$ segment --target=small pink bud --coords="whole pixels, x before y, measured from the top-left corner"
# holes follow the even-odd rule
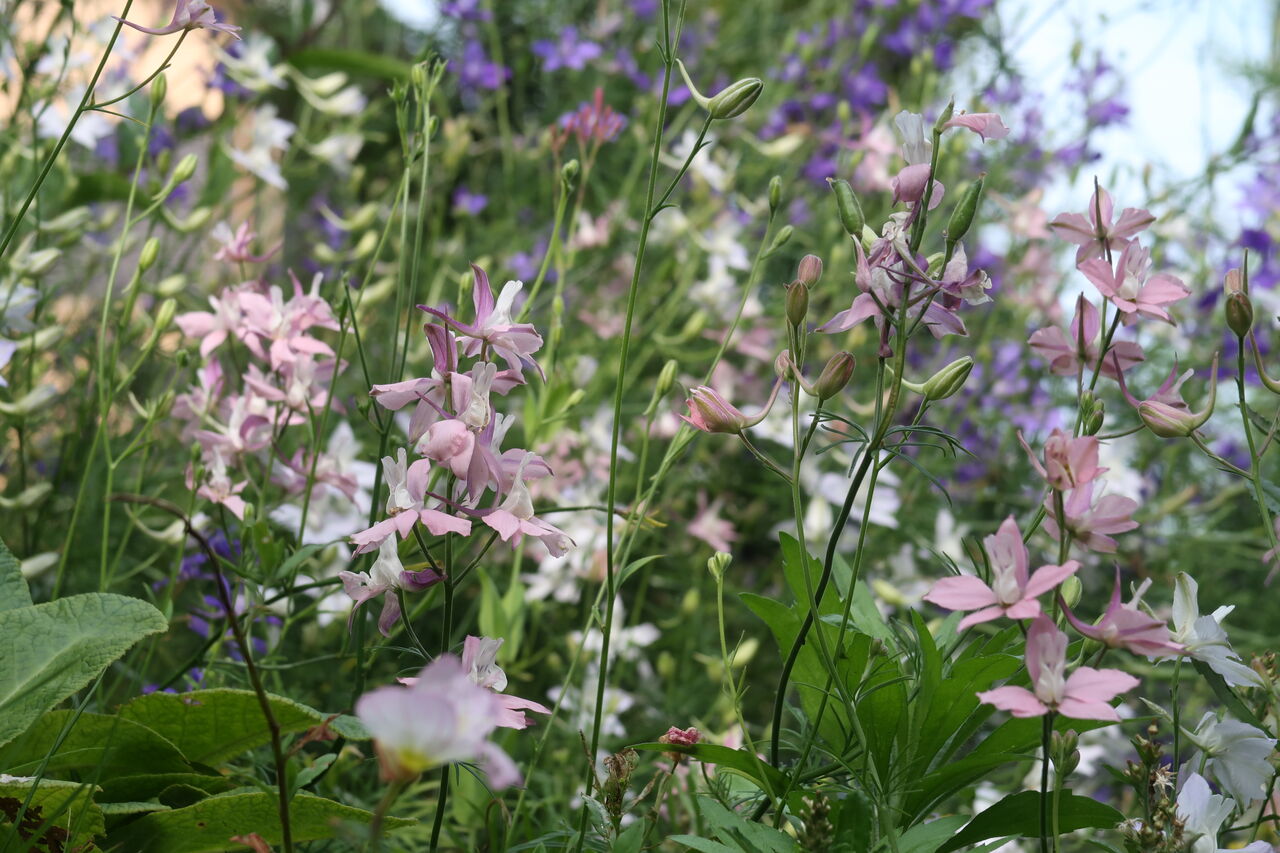
[[[796,279],[806,285],[811,286],[815,284],[820,280],[823,273],[823,261],[814,254],[806,254],[799,262]]]

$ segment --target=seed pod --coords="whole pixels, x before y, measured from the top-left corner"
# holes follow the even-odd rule
[[[838,215],[841,223],[848,234],[856,239],[861,239],[865,222],[865,217],[856,196],[849,183],[842,179],[828,180],[835,195]]]
[[[985,175],[980,175],[966,190],[950,217],[946,230],[946,239],[949,246],[954,244],[962,239],[971,227],[982,193]]]

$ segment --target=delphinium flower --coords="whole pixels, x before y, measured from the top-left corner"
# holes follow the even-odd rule
[[[1228,684],[1238,687],[1265,686],[1265,681],[1257,671],[1245,665],[1231,647],[1228,637],[1221,623],[1233,610],[1234,606],[1222,606],[1208,614],[1200,615],[1198,600],[1198,584],[1189,574],[1179,573],[1176,579],[1172,612],[1174,627],[1172,638],[1184,647],[1187,655],[1208,664],[1212,670],[1222,676]]]
[[[523,711],[527,710],[542,714],[551,714],[550,709],[534,701],[503,693],[509,683],[506,674],[496,662],[497,654],[505,639],[472,636],[465,638],[461,662],[463,668],[471,682],[494,693],[502,709],[496,726],[519,730],[527,728],[531,723]],[[401,683],[410,686],[416,684],[417,678],[399,678]]]
[[[1119,722],[1120,718],[1110,703],[1114,698],[1138,685],[1138,679],[1118,670],[1078,666],[1067,676],[1066,663],[1067,635],[1058,629],[1049,617],[1042,614],[1035,619],[1027,633],[1025,660],[1033,689],[1009,685],[977,693],[978,698],[983,702],[1009,712],[1016,717],[1034,717],[1056,712],[1068,718]]]
[[[1217,839],[1223,824],[1236,811],[1236,804],[1229,798],[1212,792],[1208,782],[1200,774],[1191,772],[1182,779],[1182,786],[1177,798],[1177,815],[1183,822],[1185,836],[1195,838],[1189,853],[1272,853],[1274,848],[1267,841],[1255,841],[1242,848],[1218,848]]]
[[[462,762],[479,764],[493,788],[503,788],[520,782],[520,773],[508,755],[488,739],[501,722],[505,712],[499,695],[474,683],[458,658],[452,655],[443,655],[421,670],[412,686],[384,686],[362,696],[355,704],[355,714],[367,728],[374,741],[383,775],[388,781],[410,781],[426,771],[439,766]]]
[[[580,70],[603,54],[603,48],[598,44],[580,36],[576,26],[566,26],[560,32],[558,39],[554,40],[544,39],[535,40],[531,48],[532,52],[543,60],[544,70],[549,72],[563,69]]]
[[[285,151],[296,128],[293,123],[278,118],[277,108],[272,104],[263,104],[253,111],[250,123],[250,135],[248,146],[243,148],[227,145],[225,149],[228,156],[239,166],[275,188],[283,190],[288,187],[275,158],[275,153]]]
[[[1120,571],[1117,567],[1112,597],[1106,611],[1095,624],[1090,625],[1083,622],[1063,603],[1063,612],[1070,624],[1084,636],[1102,643],[1109,648],[1124,648],[1136,654],[1150,656],[1180,655],[1184,647],[1172,641],[1166,623],[1141,610],[1138,606],[1144,593],[1150,584],[1150,579],[1145,580],[1134,593],[1129,603],[1121,603]]]
[[[1071,437],[1061,429],[1054,429],[1045,443],[1043,464],[1019,432],[1017,437],[1039,475],[1044,478],[1050,487],[1062,491],[1067,491],[1094,480],[1108,470],[1098,466],[1099,443],[1096,437],[1090,436]]]
[[[958,576],[939,579],[923,599],[951,610],[974,611],[960,621],[958,628],[962,630],[973,625],[1003,617],[1014,619],[1033,619],[1042,613],[1038,597],[1056,587],[1079,569],[1080,564],[1073,560],[1061,565],[1046,565],[1029,574],[1029,554],[1013,516],[1003,522],[997,533],[984,539],[984,546],[991,561],[992,581],[990,585],[973,576]]]
[[[1193,731],[1183,730],[1184,734],[1196,747],[1188,762],[1188,766],[1200,768],[1212,774],[1222,788],[1239,803],[1246,807],[1268,795],[1268,785],[1276,771],[1269,761],[1277,742],[1261,730],[1231,717],[1208,711]]]
[[[1075,376],[1082,370],[1091,371],[1098,368],[1102,376],[1117,380],[1124,371],[1145,359],[1141,345],[1132,341],[1112,341],[1105,358],[1099,366],[1101,322],[1097,308],[1082,295],[1077,300],[1075,313],[1066,336],[1057,325],[1040,329],[1029,336],[1030,347],[1048,361],[1052,374],[1063,376]]]
[[[256,264],[265,263],[281,249],[282,244],[278,243],[260,255],[255,255],[252,251],[251,247],[257,236],[249,222],[245,221],[240,224],[233,233],[226,222],[219,222],[210,234],[212,238],[221,244],[213,259],[237,263],[251,263]]]
[[[1113,202],[1109,193],[1099,187],[1092,196],[1085,214],[1073,213],[1063,213],[1050,222],[1050,226],[1064,239],[1079,246],[1076,259],[1078,264],[1090,258],[1098,258],[1104,256],[1104,247],[1113,253],[1122,250],[1128,241],[1155,221],[1155,217],[1146,209],[1124,208],[1113,223]]]
[[[396,538],[390,537],[380,541],[378,555],[368,572],[354,572],[344,571],[339,573],[345,592],[353,599],[352,619],[360,605],[380,595],[384,598],[382,611],[378,621],[379,630],[385,637],[402,615],[397,590],[421,591],[440,581],[441,577],[434,570],[427,569],[417,572],[406,571],[398,556]]]
[[[552,146],[557,149],[561,148],[568,137],[572,136],[583,151],[588,150],[589,146],[614,141],[627,124],[627,119],[604,102],[604,90],[600,87],[596,87],[592,101],[581,104],[576,111],[562,115],[553,130]]]
[[[1205,405],[1198,411],[1192,411],[1181,395],[1181,386],[1195,373],[1191,368],[1179,375],[1176,363],[1164,381],[1152,395],[1139,401],[1129,390],[1121,375],[1120,382],[1122,392],[1128,402],[1134,407],[1145,424],[1155,434],[1162,437],[1188,436],[1205,424],[1211,415],[1215,406],[1218,375],[1218,357],[1215,353],[1209,376],[1209,390]]]
[[[205,0],[177,0],[171,21],[166,26],[155,28],[142,26],[115,16],[111,16],[123,24],[141,32],[153,35],[166,35],[181,31],[202,28],[229,34],[238,39],[240,27],[218,22],[214,9]]]
[[[1071,490],[1064,495],[1062,525],[1083,548],[1103,553],[1113,553],[1117,546],[1112,535],[1136,529],[1140,525],[1132,519],[1132,514],[1138,507],[1137,501],[1121,495],[1096,493],[1096,487],[1100,481],[1092,481]],[[1061,529],[1053,494],[1046,496],[1044,505],[1048,514],[1044,522],[1045,531],[1057,539]]]
[[[1089,258],[1079,263],[1079,269],[1120,312],[1125,324],[1133,324],[1139,315],[1173,323],[1165,307],[1190,295],[1190,290],[1176,277],[1166,273],[1152,275],[1150,271],[1151,264],[1149,252],[1135,239],[1127,244],[1116,259],[1114,271],[1108,262],[1100,258]]]

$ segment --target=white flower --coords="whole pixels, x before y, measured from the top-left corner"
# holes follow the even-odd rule
[[[219,48],[219,58],[231,78],[240,85],[256,93],[261,93],[270,88],[285,88],[286,82],[275,64],[271,61],[271,55],[275,49],[275,42],[268,36],[257,33],[251,33],[236,45],[238,55],[234,56]]]
[[[1205,714],[1194,732],[1183,731],[1199,749],[1190,760],[1191,766],[1199,766],[1202,752],[1208,757],[1203,767],[1213,773],[1222,787],[1239,802],[1249,804],[1266,796],[1266,787],[1275,771],[1268,760],[1277,741],[1266,736],[1265,732],[1228,716],[1221,718],[1211,711]]]
[[[1173,641],[1183,644],[1191,657],[1205,662],[1229,684],[1240,687],[1265,686],[1265,682],[1259,673],[1244,664],[1230,646],[1226,632],[1221,626],[1221,622],[1234,608],[1230,606],[1220,607],[1211,614],[1200,616],[1198,606],[1198,584],[1187,573],[1179,573],[1176,580],[1172,615],[1175,627],[1171,635]]]
[[[228,147],[227,152],[233,161],[265,182],[279,189],[285,189],[287,185],[273,157],[275,152],[285,150],[296,127],[291,123],[278,118],[275,106],[267,103],[253,112],[251,138],[248,148],[242,149]]]
[[[363,146],[364,136],[358,133],[340,133],[331,135],[309,148],[313,156],[329,165],[337,173],[344,176],[350,173],[355,160]]]
[[[1230,798],[1211,793],[1208,783],[1202,776],[1192,773],[1185,777],[1182,789],[1177,798],[1177,813],[1184,822],[1186,833],[1191,836],[1199,835],[1191,849],[1191,853],[1219,853],[1216,838],[1221,826],[1235,809],[1235,804]],[[1267,842],[1257,841],[1242,849],[1248,853],[1270,853],[1271,847]]]
[[[903,110],[895,116],[894,123],[902,140],[902,149],[903,155],[908,164],[914,165],[931,163],[932,143],[926,136],[923,115]]]

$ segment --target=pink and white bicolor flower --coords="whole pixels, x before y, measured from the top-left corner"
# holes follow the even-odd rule
[[[1013,619],[1032,619],[1042,613],[1038,596],[1053,589],[1078,570],[1081,564],[1073,560],[1061,565],[1045,565],[1028,575],[1029,555],[1015,520],[1011,515],[1002,524],[997,533],[984,539],[984,545],[991,561],[992,582],[990,586],[977,577],[964,575],[939,579],[923,599],[953,611],[975,611],[961,620],[958,626],[960,630],[1004,616]]]
[[[397,554],[397,541],[393,538],[386,538],[379,544],[379,553],[369,571],[355,573],[347,571],[338,572],[345,591],[353,600],[352,619],[358,607],[380,595],[384,596],[383,608],[377,625],[383,636],[388,636],[392,628],[402,615],[397,590],[421,591],[442,580],[437,573],[429,569],[417,572],[406,572]]]
[[[1142,247],[1139,240],[1135,239],[1127,244],[1116,261],[1114,270],[1103,258],[1089,258],[1079,263],[1078,268],[1097,289],[1101,295],[1111,301],[1121,313],[1122,320],[1127,325],[1134,323],[1140,315],[1174,324],[1165,307],[1190,296],[1190,291],[1180,279],[1168,273],[1150,274],[1151,263],[1148,250]]]
[[[117,16],[110,16],[122,24],[144,33],[152,35],[166,35],[181,31],[202,28],[227,33],[239,40],[240,27],[218,22],[215,12],[211,6],[203,0],[178,0],[170,23],[161,28],[145,27],[131,22]]]
[[[503,693],[509,683],[506,674],[496,663],[496,656],[505,639],[473,636],[468,635],[464,643],[462,658],[462,665],[472,683],[494,692],[502,708],[496,726],[520,730],[530,726],[530,721],[522,711],[527,710],[543,714],[551,714],[550,709],[534,701]],[[417,683],[416,677],[398,679],[403,684],[411,686]]]
[[[1073,627],[1083,635],[1102,643],[1111,648],[1124,648],[1136,654],[1148,656],[1178,655],[1184,653],[1184,646],[1172,641],[1167,624],[1143,611],[1138,606],[1144,593],[1151,583],[1149,578],[1142,582],[1128,603],[1121,603],[1121,581],[1119,568],[1117,566],[1112,596],[1107,609],[1099,620],[1092,626],[1083,622],[1062,602],[1064,614]]]
[[[406,449],[399,447],[396,458],[384,457],[382,461],[385,481],[389,492],[385,508],[389,517],[351,536],[351,542],[356,545],[355,554],[365,553],[381,546],[384,541],[398,533],[401,539],[407,538],[415,525],[420,522],[435,536],[451,532],[466,536],[471,534],[470,521],[424,505],[430,462],[423,458],[408,465]]]
[[[1079,666],[1067,677],[1066,670],[1067,635],[1058,629],[1047,615],[1040,614],[1027,631],[1025,661],[1031,680],[1032,690],[1009,685],[977,693],[979,699],[1017,717],[1038,717],[1054,711],[1072,719],[1089,719],[1119,722],[1120,718],[1110,703],[1114,698],[1138,685],[1138,679],[1118,670]]]
[[[1089,258],[1104,256],[1104,246],[1113,251],[1121,249],[1128,241],[1155,221],[1155,217],[1146,209],[1124,208],[1113,224],[1113,201],[1105,190],[1098,188],[1091,197],[1086,214],[1062,213],[1048,224],[1063,238],[1079,246],[1076,260],[1078,264]]]
[[[1060,428],[1055,428],[1045,442],[1044,459],[1043,464],[1025,440],[1020,430],[1017,435],[1018,440],[1030,458],[1033,466],[1050,487],[1062,491],[1066,491],[1092,481],[1109,469],[1098,467],[1099,445],[1097,438],[1092,436],[1072,437]]]

